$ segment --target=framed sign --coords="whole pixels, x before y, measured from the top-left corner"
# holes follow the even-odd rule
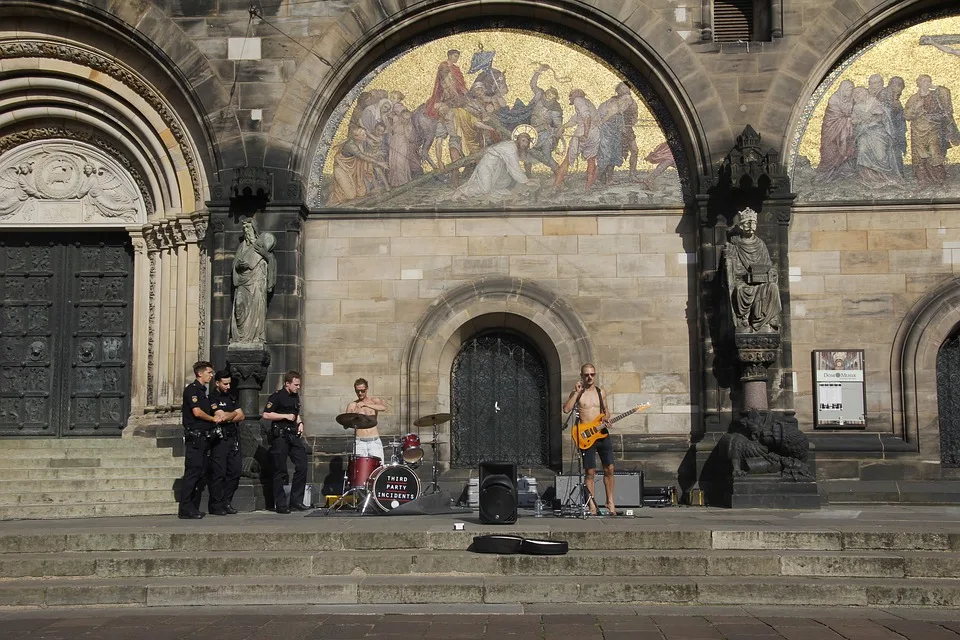
[[[814,376],[815,428],[828,429],[866,429],[866,406],[864,350],[814,350],[812,354]]]

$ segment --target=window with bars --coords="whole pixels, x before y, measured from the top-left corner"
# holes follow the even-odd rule
[[[771,0],[713,0],[713,41],[718,42],[754,42],[771,40],[770,18],[771,12],[770,4]]]

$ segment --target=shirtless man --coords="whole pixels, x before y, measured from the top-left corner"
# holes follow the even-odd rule
[[[379,398],[368,396],[368,382],[362,378],[358,378],[353,385],[358,399],[346,407],[346,413],[357,413],[377,417],[379,411],[385,411],[389,407]],[[355,454],[359,456],[370,456],[379,458],[381,462],[385,462],[383,446],[379,434],[377,426],[364,429],[356,428],[356,441]]]
[[[614,499],[614,478],[613,449],[611,437],[598,439],[589,449],[581,451],[585,476],[585,483],[588,494],[588,506],[592,515],[598,514],[594,496],[596,465],[596,458],[598,454],[605,474],[603,478],[606,497],[606,507],[612,516],[616,514]],[[593,364],[584,364],[581,368],[580,380],[576,384],[563,406],[564,413],[569,413],[576,406],[579,412],[579,423],[589,423],[602,414],[609,414],[609,407],[605,392],[596,386],[596,370]],[[609,423],[604,419],[603,426],[609,428]]]

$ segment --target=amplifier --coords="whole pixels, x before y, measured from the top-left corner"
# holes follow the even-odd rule
[[[614,502],[617,507],[643,507],[644,482],[642,470],[634,472],[615,472]],[[556,478],[556,499],[565,502],[569,494],[582,480],[582,476],[559,474]],[[603,471],[597,471],[595,481],[595,500],[599,508],[603,507],[606,500],[605,488],[603,484]]]

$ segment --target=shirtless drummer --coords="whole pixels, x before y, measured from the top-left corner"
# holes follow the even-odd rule
[[[368,396],[368,382],[362,378],[358,378],[353,385],[358,399],[346,407],[346,413],[357,413],[377,417],[378,412],[387,410],[388,408],[385,402],[376,397]],[[378,428],[374,426],[366,429],[356,428],[356,437],[355,454],[359,456],[370,456],[379,458],[381,463],[385,462],[383,446],[379,436]]]

